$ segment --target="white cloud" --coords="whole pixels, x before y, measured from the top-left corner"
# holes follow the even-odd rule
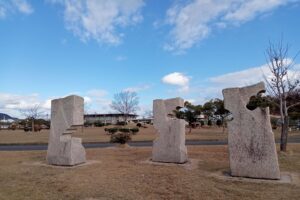
[[[84,98],[84,102],[85,104],[89,104],[93,101],[92,100],[90,97],[86,96],[82,97]]]
[[[232,9],[228,12],[226,14],[224,17],[225,20],[230,21],[234,21],[239,23],[243,22],[248,21],[254,18],[258,15],[272,10],[280,6],[285,5],[292,2],[297,2],[294,0],[263,0],[265,1],[259,0],[247,0],[240,4],[234,2],[233,6],[234,6],[238,7],[236,9]]]
[[[100,113],[110,112],[111,110],[109,105],[111,104],[111,100],[107,98],[107,93],[105,90],[97,89],[87,91],[84,96],[79,92],[73,92],[63,96],[56,96],[50,97],[46,100],[41,98],[40,95],[35,93],[26,95],[18,94],[0,93],[0,112],[8,114],[14,117],[23,118],[22,113],[19,111],[26,109],[31,108],[37,104],[45,114],[50,113],[51,107],[51,102],[53,99],[62,98],[71,95],[75,95],[83,96],[85,104],[90,108],[88,111],[90,114],[95,112]]]
[[[166,17],[166,23],[170,25],[172,28],[170,32],[170,41],[164,45],[164,49],[178,53],[183,53],[188,49],[192,47],[200,41],[206,38],[215,28],[224,28],[230,25],[238,25],[253,19],[260,15],[271,11],[279,7],[292,3],[299,2],[299,0],[264,0],[266,1],[258,0],[228,0],[224,1],[214,0],[191,0],[186,3],[175,3],[172,7],[167,10]]]
[[[31,5],[25,0],[13,0],[14,5],[15,5],[20,12],[25,14],[29,14],[33,13],[34,10],[33,9]]]
[[[34,10],[30,3],[29,4],[27,0],[0,0],[0,19],[2,19],[6,18],[9,14],[13,14],[18,12],[24,14],[28,15],[33,13],[34,11]]]
[[[124,1],[116,0],[61,0],[49,0],[53,3],[58,3],[64,6],[64,17],[67,29],[71,30],[75,35],[79,37],[84,41],[88,40],[93,39],[101,43],[105,43],[113,45],[117,45],[122,41],[123,33],[119,33],[118,29],[123,28],[127,26],[134,25],[142,21],[141,9],[144,5],[143,0],[128,0]]]
[[[111,112],[110,106],[111,102],[111,100],[107,98],[108,93],[106,90],[100,89],[93,89],[86,92],[86,96],[84,98],[88,108],[87,113],[106,113]]]
[[[179,86],[179,92],[186,92],[190,89],[189,88],[190,77],[187,76],[179,72],[173,72],[163,77],[162,80],[163,83],[172,85]]]
[[[148,89],[152,87],[151,86],[146,84],[147,85],[144,85],[132,87],[125,88],[123,91],[136,92],[140,92]]]
[[[40,99],[39,94],[20,95],[20,94],[0,93],[0,112],[3,112],[11,115],[14,117],[23,117],[20,111],[26,109],[31,108],[36,105],[39,105],[42,111],[48,112],[51,106],[49,104],[49,100],[44,101]]]
[[[51,108],[51,103],[52,99],[48,99],[45,101],[44,102],[42,105],[43,108],[50,110]]]
[[[222,98],[222,90],[226,88],[238,87],[242,87],[258,83],[258,82],[265,81],[264,75],[269,79],[270,79],[272,75],[269,69],[267,64],[265,64],[260,66],[254,67],[239,71],[228,73],[221,75],[209,78],[207,82],[201,84],[203,85],[198,87],[194,87],[190,90],[199,94],[198,99],[201,99],[201,102],[204,102],[210,99],[215,98]],[[296,67],[300,65],[296,65],[288,74],[290,79],[295,80],[300,78],[300,71]],[[287,59],[287,63],[291,63],[291,59]]]
[[[4,7],[1,7],[1,3],[0,6],[0,19],[3,18],[5,18],[6,15],[6,11]]]
[[[212,77],[209,79],[211,83],[222,86],[223,87],[240,87],[253,84],[264,80],[264,74],[269,74],[269,71],[267,65],[263,65],[263,66],[251,68],[244,70],[236,72],[229,73],[214,77]]]
[[[137,110],[136,114],[139,115],[138,118],[146,118],[150,117],[147,115],[151,114],[152,116],[152,111],[153,107],[152,103],[150,104],[143,104],[139,106],[139,110]]]
[[[107,91],[106,90],[98,89],[91,89],[93,90],[89,90],[87,93],[88,96],[97,97],[97,98],[101,98],[107,95]]]
[[[273,76],[268,66],[270,65],[266,64],[265,64],[260,66],[250,68],[240,71],[229,73],[222,75],[210,78],[209,81],[213,84],[222,86],[223,88],[228,87],[241,87],[249,85],[254,84],[261,81],[265,81],[265,77],[270,80]],[[294,65],[296,66],[290,70],[289,69],[288,75],[291,80],[294,80],[299,78],[300,77],[300,73],[298,69],[297,68],[298,65]],[[291,64],[292,60],[293,59],[287,59],[283,62],[287,65]]]

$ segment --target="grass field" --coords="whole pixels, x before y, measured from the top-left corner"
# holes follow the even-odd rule
[[[146,147],[142,148],[121,148],[87,149],[87,160],[98,161],[93,164],[75,167],[76,168],[64,168],[52,167],[40,164],[45,162],[46,151],[6,152],[0,152],[0,200],[15,199],[45,199],[49,200],[70,199],[90,200],[107,199],[198,199],[228,199],[232,200],[251,199],[266,199],[270,200],[281,199],[300,199],[300,181],[295,179],[293,184],[287,183],[262,182],[254,181],[242,181],[237,178],[233,180],[226,180],[214,176],[217,172],[228,171],[229,167],[227,150],[227,146],[188,146],[189,158],[198,160],[194,168],[188,170],[180,165],[167,166],[163,165],[153,165],[143,162],[151,158],[151,148]],[[279,153],[279,159],[281,171],[287,171],[300,177],[300,144],[289,144],[289,152],[283,154]]]
[[[22,130],[17,130],[13,131],[9,130],[0,130],[0,144],[44,144],[48,143],[48,138],[49,130],[43,130],[40,132],[30,133],[32,132],[25,132]],[[227,139],[227,130],[223,134],[222,128],[213,127],[211,128],[202,128],[192,129],[192,133],[189,133],[189,129],[186,129],[186,140],[223,140]],[[83,142],[109,142],[110,136],[104,131],[104,127],[100,127],[98,128],[84,128],[82,132],[81,127],[73,136],[82,138]],[[156,132],[153,126],[149,125],[148,128],[140,128],[140,132],[132,137],[132,141],[152,141],[157,137]],[[289,136],[300,136],[300,131],[289,132]],[[275,130],[275,137],[277,138],[281,137],[279,135],[280,129]]]

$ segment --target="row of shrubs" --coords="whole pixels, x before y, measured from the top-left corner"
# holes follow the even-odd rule
[[[86,122],[84,123],[85,127],[92,126],[99,127],[108,126],[112,124],[110,123],[104,123],[100,121],[97,121],[93,123],[91,122]],[[121,121],[119,122],[118,122],[115,124],[119,126],[123,126],[127,125],[127,122]]]
[[[108,126],[112,124],[110,123],[103,123],[99,121],[97,121],[93,123],[89,122],[85,122],[84,125],[86,127],[92,126],[99,127]]]
[[[139,132],[139,128],[127,128],[121,127],[123,128],[114,127],[112,128],[105,128],[104,130],[110,134],[113,134],[117,132],[126,133],[130,133],[134,135],[138,133]]]

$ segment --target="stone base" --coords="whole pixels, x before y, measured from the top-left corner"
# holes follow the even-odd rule
[[[188,170],[193,170],[198,168],[198,166],[199,160],[195,159],[189,159],[184,163],[171,163],[161,162],[157,162],[153,161],[150,157],[148,160],[140,162],[143,164],[157,165],[162,166],[177,166],[182,167]]]
[[[52,168],[59,168],[68,169],[72,169],[85,166],[97,164],[101,164],[103,162],[96,160],[88,160],[84,163],[83,163],[71,166],[69,165],[52,165],[46,164],[48,163],[44,161],[32,162],[27,162],[21,163],[24,165],[34,166],[38,166]]]
[[[263,179],[247,177],[239,177],[231,176],[230,172],[222,170],[223,171],[218,171],[209,175],[210,176],[223,180],[228,181],[246,182],[253,183],[265,183],[284,184],[291,184],[300,185],[299,179],[299,175],[295,174],[296,173],[285,172],[281,172],[280,178],[279,180],[273,179]]]
[[[72,166],[84,163],[86,162],[86,155],[85,150],[81,143],[81,139],[77,138],[71,138],[70,140],[61,142],[58,147],[60,152],[59,155],[54,155],[48,154],[47,156],[47,160],[48,164],[53,165]]]

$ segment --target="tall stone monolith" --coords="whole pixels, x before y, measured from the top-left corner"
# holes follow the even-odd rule
[[[185,124],[186,124],[185,120],[176,118],[173,111],[180,107],[184,107],[184,100],[180,98],[175,98],[171,99],[163,100],[159,99],[153,101],[154,126],[158,133],[158,138],[155,139],[153,143],[152,157],[152,161],[158,162],[179,163],[183,163],[187,162],[188,158],[187,153],[187,149],[185,145]]]
[[[51,105],[51,127],[50,131],[48,147],[47,156],[47,160],[48,164],[54,165],[71,166],[79,164],[86,162],[86,155],[84,147],[82,145],[81,138],[72,137],[72,133],[76,131],[77,127],[83,125],[84,105],[84,99],[81,97],[73,95],[67,97],[59,99],[52,100]]]
[[[265,91],[265,86],[263,82],[251,86],[240,88],[232,88],[224,89],[223,92],[225,108],[232,113],[233,120],[228,122],[228,143],[230,163],[231,175],[233,176],[257,178],[268,179],[280,179],[280,173],[274,137],[271,126],[270,121],[269,108],[262,108],[258,107],[254,110],[250,110],[246,107],[251,97],[254,96]]]

